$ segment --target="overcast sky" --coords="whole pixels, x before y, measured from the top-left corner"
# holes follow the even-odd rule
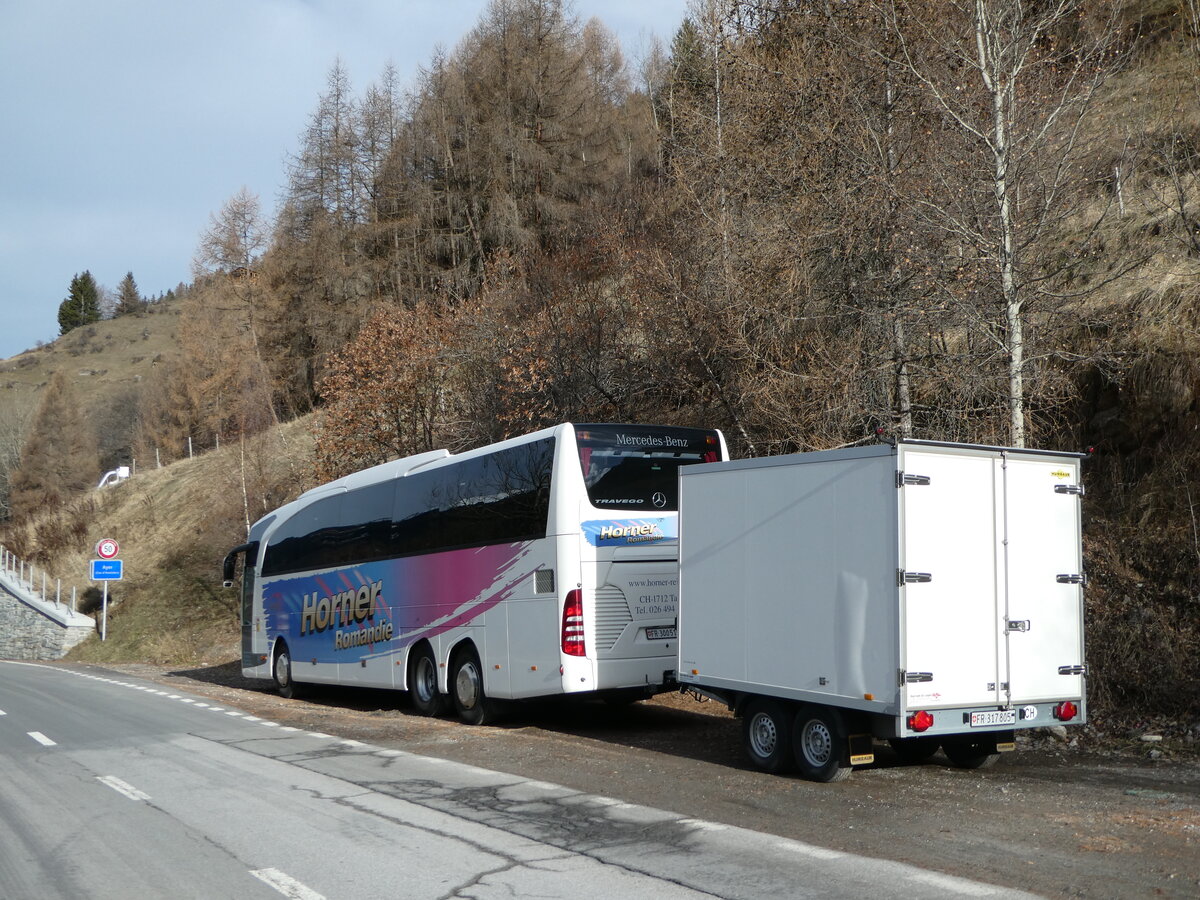
[[[477,22],[486,0],[0,0],[0,358],[6,358],[58,336],[57,311],[74,275],[88,269],[100,284],[113,290],[130,270],[143,294],[154,296],[190,279],[191,258],[211,215],[244,185],[257,195],[270,215],[284,183],[286,166],[336,59],[341,59],[359,96],[392,62],[406,85],[439,45],[449,49]],[[653,34],[668,45],[684,14],[687,0],[573,0],[579,18],[599,17],[619,38],[628,60],[633,61]]]

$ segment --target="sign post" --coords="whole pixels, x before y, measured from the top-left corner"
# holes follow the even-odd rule
[[[96,555],[101,558],[91,560],[91,579],[101,581],[103,585],[101,631],[101,640],[106,641],[108,593],[108,582],[114,580],[121,580],[123,576],[123,561],[117,558],[119,551],[119,545],[114,539],[106,538],[98,542],[95,549]]]

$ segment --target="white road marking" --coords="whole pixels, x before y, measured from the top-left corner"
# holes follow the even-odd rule
[[[44,746],[55,746],[56,742],[39,732],[34,731],[26,733],[36,741]]]
[[[7,714],[2,710],[0,710],[0,716],[3,716]]]
[[[311,889],[282,872],[272,867],[258,870],[252,870],[250,874],[292,900],[325,900],[324,896]]]
[[[149,801],[150,797],[145,793],[114,776],[97,776],[97,779],[102,783],[130,799],[137,801]]]

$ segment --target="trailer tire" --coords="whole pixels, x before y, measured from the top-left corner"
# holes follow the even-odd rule
[[[743,716],[743,731],[744,745],[748,756],[756,768],[774,774],[782,774],[792,770],[795,762],[792,750],[792,724],[794,717],[794,708],[779,701],[759,697],[750,701]]]
[[[938,738],[930,737],[915,737],[911,738],[897,738],[889,739],[889,744],[901,762],[909,764],[918,764],[926,762],[935,755],[940,745]]]
[[[967,739],[947,740],[943,745],[943,750],[949,760],[955,767],[965,769],[978,769],[991,767],[999,760],[1000,754],[996,749],[996,743],[994,739]]]
[[[842,716],[836,709],[815,705],[804,705],[800,709],[794,721],[793,743],[795,750],[795,760],[802,776],[810,780],[826,783],[843,781],[850,776],[852,769],[844,755],[847,747],[847,733]]]
[[[422,644],[410,653],[408,668],[408,685],[410,697],[414,708],[421,715],[432,717],[440,715],[446,709],[446,698],[438,691],[437,676],[437,666],[432,652],[428,645]]]

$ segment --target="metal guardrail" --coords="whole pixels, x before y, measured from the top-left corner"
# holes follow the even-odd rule
[[[37,570],[33,563],[25,561],[0,544],[0,580],[5,588],[23,600],[38,602],[44,606],[55,608],[68,617],[82,616],[77,610],[77,588],[72,585],[69,604],[63,598],[62,578],[54,578],[52,596],[47,596],[50,589],[50,575],[45,569]]]

